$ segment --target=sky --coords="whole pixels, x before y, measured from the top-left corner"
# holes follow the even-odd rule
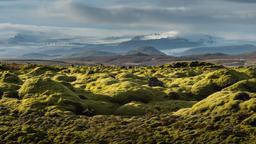
[[[101,37],[124,36],[143,35],[160,32],[171,32],[185,34],[196,34],[200,33],[223,37],[227,39],[237,39],[256,40],[256,0],[0,0],[0,38],[13,35],[18,32],[38,32],[54,36],[79,36],[96,38]]]

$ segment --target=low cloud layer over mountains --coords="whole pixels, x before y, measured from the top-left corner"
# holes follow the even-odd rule
[[[16,28],[18,23],[19,24],[31,26],[32,31],[34,26],[59,27],[71,28],[69,29],[78,28],[86,30],[83,35],[88,35],[95,32],[99,35],[114,35],[118,33],[127,35],[140,34],[147,34],[157,32],[163,32],[173,30],[185,33],[209,33],[226,37],[235,38],[243,38],[246,34],[246,38],[256,39],[254,34],[256,31],[254,27],[256,23],[256,19],[255,0],[218,0],[214,1],[210,0],[143,0],[139,1],[135,0],[110,0],[106,1],[98,0],[89,0],[85,1],[79,0],[46,0],[42,1],[36,0],[25,0],[21,1],[15,0],[2,0],[0,3],[0,24],[9,24]]]

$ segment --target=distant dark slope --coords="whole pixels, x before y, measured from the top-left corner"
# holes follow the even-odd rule
[[[251,52],[256,51],[256,46],[252,45],[237,45],[235,46],[228,46],[212,47],[203,47],[190,49],[184,52],[183,54],[186,55],[193,55],[210,54],[221,53],[225,54],[236,55],[244,53],[248,53]]]
[[[111,56],[93,57],[74,58],[68,58],[58,59],[65,62],[66,62],[85,64],[95,64],[114,65],[159,65],[169,63],[172,61],[176,60],[177,58],[169,56],[161,55],[156,55],[152,56],[146,55],[139,53],[141,54],[131,55],[123,55]]]
[[[249,52],[238,55],[239,57],[247,59],[255,59],[256,57],[256,50],[252,52]]]
[[[201,60],[216,59],[222,59],[234,57],[232,56],[227,54],[219,53],[212,53],[210,54],[193,55],[187,55],[180,58],[191,60]]]
[[[59,56],[56,55],[52,56],[46,54],[36,53],[27,53],[29,54],[25,54],[20,57],[23,59],[41,59],[45,60],[49,59],[53,59]]]
[[[131,49],[135,47],[144,47],[149,46],[154,47],[161,50],[164,49],[182,48],[187,47],[197,47],[202,46],[203,42],[199,41],[193,42],[183,38],[164,38],[160,39],[144,40],[140,39],[135,37],[135,38],[129,41],[124,42],[119,45],[119,47],[122,47],[122,49]]]
[[[114,56],[117,54],[110,52],[103,51],[93,50],[88,50],[84,51],[80,51],[82,52],[72,54],[68,56],[65,57],[70,58],[76,58],[91,57],[99,57],[110,56]]]
[[[139,54],[150,55],[167,55],[153,47],[141,47],[139,48],[138,48],[131,50],[126,53],[128,55],[135,55]]]

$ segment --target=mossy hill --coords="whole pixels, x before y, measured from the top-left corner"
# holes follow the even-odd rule
[[[105,66],[101,65],[93,66],[53,66],[4,64],[0,65],[0,143],[40,143],[44,144],[55,143],[130,143],[217,143],[246,143],[251,144],[256,143],[256,67],[227,67],[201,62],[179,62],[160,66]]]

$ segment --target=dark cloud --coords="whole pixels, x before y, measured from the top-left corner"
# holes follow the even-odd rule
[[[123,24],[127,25],[136,23],[137,24],[143,23],[148,24],[152,23],[153,24],[194,24],[198,23],[203,24],[214,24],[218,23],[222,24],[227,23],[241,23],[256,24],[256,11],[243,11],[235,10],[234,12],[227,10],[225,11],[221,9],[210,8],[204,7],[183,7],[177,6],[165,8],[160,7],[146,8],[127,7],[115,8],[102,8],[89,6],[85,4],[77,3],[73,3],[72,8],[76,13],[80,19],[84,19],[85,22],[92,23],[96,22],[108,24]],[[240,20],[248,20],[246,21],[242,21]]]
[[[131,31],[153,32],[174,30],[181,31],[200,32],[204,33],[225,32],[227,33],[232,32],[247,34],[245,33],[256,33],[255,27],[256,21],[256,11],[255,6],[256,0],[138,0],[109,0],[107,1],[99,0],[45,0],[41,1],[37,0],[10,0],[15,3],[10,3],[9,0],[0,0],[0,23],[17,23],[33,25],[41,25],[62,27],[79,27],[101,29],[106,29],[117,33],[122,30],[130,32]]]
[[[159,23],[157,22],[163,23],[167,22],[180,21],[184,21],[182,20],[185,16],[187,20],[191,18],[188,17],[193,17],[193,13],[186,12],[186,8],[183,8],[175,7],[167,9],[163,8],[134,8],[130,7],[116,8],[102,8],[94,7],[83,4],[73,3],[73,5],[72,9],[80,16],[82,16],[79,18],[84,18],[84,20],[89,22],[91,21],[107,23],[119,23],[124,24],[135,23],[154,22]],[[196,20],[195,17],[190,20]]]
[[[70,6],[74,17],[79,20],[88,25],[96,25],[117,31],[121,29],[143,31],[163,31],[176,30],[181,32],[196,33],[206,33],[210,34],[219,33],[237,33],[246,34],[244,33],[252,34],[256,32],[253,28],[256,23],[256,11],[253,5],[247,2],[243,4],[235,2],[237,0],[217,0],[215,1],[209,0],[143,0],[139,1],[135,0],[129,0],[129,2],[122,0],[110,0],[109,4],[104,6],[99,3],[91,5],[90,3],[73,1]]]
[[[242,3],[256,3],[256,0],[228,0],[226,1],[230,1]]]

